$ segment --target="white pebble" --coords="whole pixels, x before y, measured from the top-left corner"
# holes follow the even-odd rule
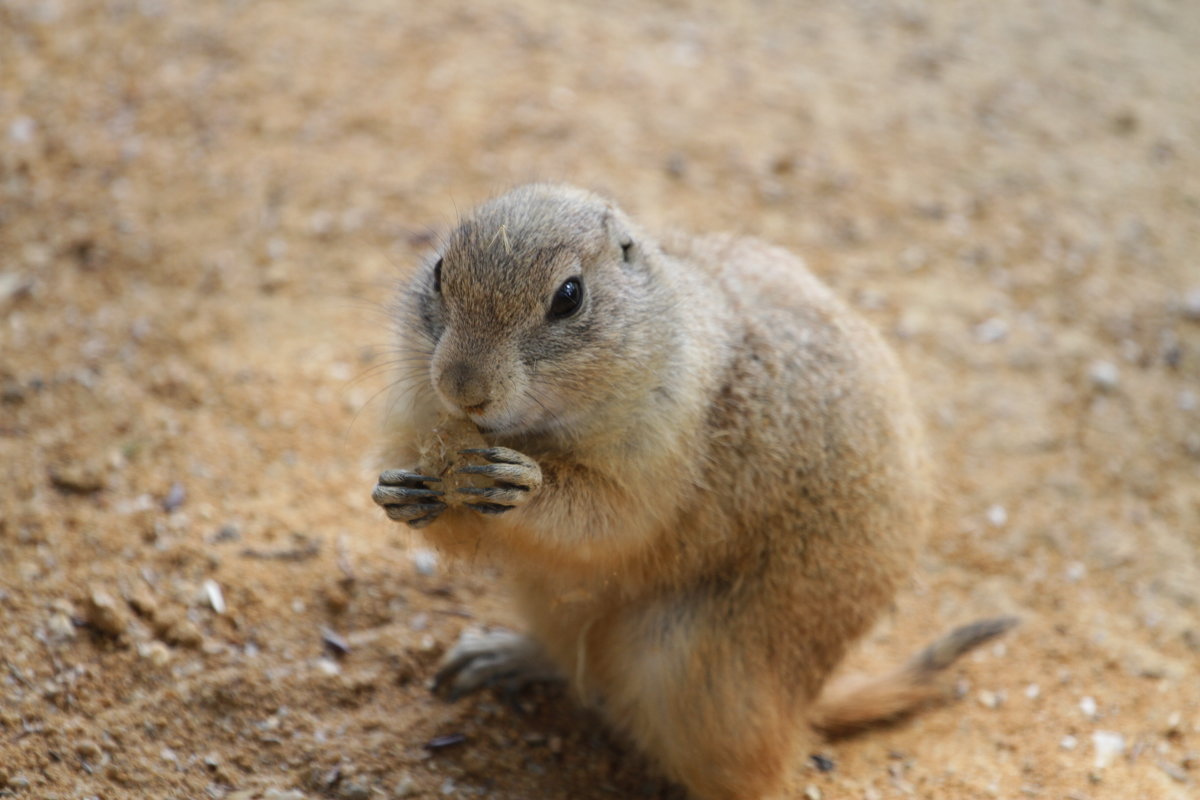
[[[809,784],[805,790],[804,795],[807,800],[822,800],[822,793],[818,786]]]
[[[402,798],[409,797],[417,794],[418,790],[416,782],[410,774],[404,772],[397,782],[393,790],[393,794],[397,797]]]
[[[993,709],[997,708],[1001,703],[1001,699],[999,695],[988,690],[982,690],[979,694],[979,701],[985,708]]]
[[[1089,378],[1094,388],[1106,392],[1115,390],[1119,385],[1120,377],[1118,367],[1110,362],[1101,360],[1093,362],[1089,369]]]
[[[1182,308],[1184,316],[1189,320],[1200,321],[1200,287],[1195,287],[1187,292],[1184,299]]]
[[[289,789],[267,788],[262,795],[263,800],[307,800],[307,796],[299,790]]]
[[[59,610],[50,616],[47,626],[52,637],[60,640],[71,639],[75,637],[75,629],[71,617]]]
[[[987,518],[990,524],[997,528],[1005,525],[1008,520],[1008,515],[1004,506],[996,504],[989,507],[986,513]]]
[[[213,611],[219,615],[225,614],[226,609],[226,605],[220,585],[214,580],[210,578],[205,580],[203,583],[204,592]]]
[[[1113,760],[1123,752],[1125,747],[1124,737],[1119,733],[1104,731],[1097,731],[1092,733],[1092,740],[1094,751],[1094,766],[1098,769],[1104,768],[1111,764]]]
[[[26,116],[22,116],[14,120],[9,127],[9,136],[14,142],[21,143],[27,143],[32,140],[36,128],[36,124],[34,120]]]
[[[1059,744],[1060,748],[1068,751],[1073,750],[1077,747],[1078,741],[1076,737],[1072,735],[1066,735],[1061,739]]]
[[[1068,563],[1066,570],[1066,576],[1069,582],[1077,582],[1083,578],[1086,574],[1086,567],[1082,562],[1076,561]]]
[[[1196,410],[1200,403],[1200,396],[1195,392],[1189,389],[1185,389],[1180,391],[1177,397],[1177,407],[1182,411],[1188,412]]]
[[[438,564],[438,556],[436,552],[427,548],[418,548],[412,552],[411,559],[414,567],[419,574],[425,576],[432,576],[436,571]]]
[[[995,317],[987,320],[975,327],[974,332],[975,337],[979,342],[987,344],[995,343],[1000,341],[1007,337],[1009,329],[1008,324],[1001,318]]]
[[[1095,719],[1098,714],[1098,708],[1095,699],[1090,696],[1085,696],[1080,700],[1079,707],[1083,714],[1090,719]]]
[[[137,647],[137,652],[140,658],[147,660],[155,667],[164,667],[171,659],[171,651],[163,642],[155,640],[155,641],[140,643]]]
[[[1040,686],[1035,683],[1028,685],[1025,690],[1026,697],[1030,699],[1037,699],[1040,695]]]

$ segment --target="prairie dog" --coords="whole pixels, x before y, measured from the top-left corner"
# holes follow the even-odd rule
[[[445,552],[493,559],[505,568],[529,631],[465,637],[451,652],[437,681],[455,695],[497,682],[560,676],[697,799],[750,800],[783,797],[813,729],[841,731],[906,711],[936,692],[931,677],[965,651],[1007,628],[1010,620],[990,620],[957,630],[890,675],[853,684],[825,685],[849,646],[866,632],[909,574],[929,514],[930,482],[922,437],[897,360],[878,335],[788,253],[750,239],[719,236],[652,239],[611,202],[575,187],[531,184],[481,205],[450,234],[442,249],[401,292],[398,310],[402,370],[386,421],[385,470],[372,496],[392,519],[409,523]],[[467,446],[456,472],[492,479],[447,496],[439,476],[421,474],[419,444],[448,417],[474,422],[487,446]]]

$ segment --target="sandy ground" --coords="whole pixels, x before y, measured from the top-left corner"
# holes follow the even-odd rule
[[[1022,615],[1023,627],[955,670],[961,698],[902,725],[823,747],[833,771],[798,766],[807,798],[1199,798],[1200,782],[1200,3],[1111,1],[815,4],[560,3],[214,2],[0,0],[0,795],[33,798],[587,798],[680,796],[558,690],[535,691],[513,708],[487,695],[449,706],[427,694],[432,665],[465,625],[505,622],[502,582],[489,570],[441,564],[369,503],[389,332],[385,306],[396,282],[462,208],[527,178],[565,179],[610,193],[648,226],[751,233],[793,249],[885,331],[916,379],[944,474],[944,503],[919,573],[853,664],[879,667],[954,624],[996,612]]]

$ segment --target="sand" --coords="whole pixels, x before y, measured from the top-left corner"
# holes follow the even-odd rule
[[[502,578],[484,564],[447,565],[369,501],[379,466],[372,451],[392,367],[388,303],[396,285],[469,205],[530,178],[567,180],[610,194],[648,227],[750,233],[793,250],[885,332],[914,376],[943,476],[937,528],[895,610],[852,659],[852,667],[882,668],[953,625],[993,614],[1020,614],[1022,627],[954,669],[959,699],[889,729],[815,748],[834,768],[797,767],[807,798],[1188,798],[1200,795],[1200,4],[1179,2],[548,3],[264,2],[8,2],[0,11],[0,797],[39,798],[587,798],[680,796],[559,689],[536,690],[513,705],[488,694],[447,705],[427,691],[438,657],[466,626],[509,624]]]

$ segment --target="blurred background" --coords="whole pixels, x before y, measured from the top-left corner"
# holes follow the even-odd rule
[[[942,469],[943,507],[917,576],[851,666],[886,665],[950,625],[997,612],[1022,615],[1023,627],[958,671],[958,701],[892,729],[813,748],[835,768],[797,767],[807,797],[1189,798],[1200,788],[1200,4],[1178,1],[735,3],[646,2],[481,4],[319,0],[226,2],[0,0],[0,796],[78,798],[679,797],[559,691],[537,690],[513,708],[485,695],[451,706],[430,698],[425,684],[439,655],[464,626],[506,622],[502,584],[485,565],[446,565],[372,507],[375,433],[388,379],[389,297],[421,255],[473,204],[524,180],[565,180],[607,193],[648,228],[744,232],[790,248],[884,331],[914,378]]]

